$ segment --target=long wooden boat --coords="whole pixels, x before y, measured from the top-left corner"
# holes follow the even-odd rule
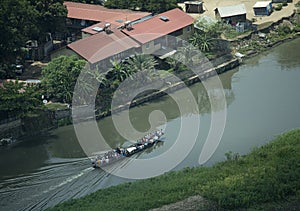
[[[116,162],[127,157],[129,157],[135,154],[153,146],[157,143],[161,141],[160,139],[164,134],[163,130],[158,130],[146,135],[135,143],[127,147],[119,147],[103,154],[96,155],[95,157],[91,158],[92,166],[95,168],[100,168]]]

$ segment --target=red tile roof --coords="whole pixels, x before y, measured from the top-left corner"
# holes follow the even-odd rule
[[[69,18],[86,20],[97,21],[102,21],[109,22],[116,25],[121,25],[124,23],[120,23],[115,20],[121,20],[124,22],[128,20],[132,21],[137,20],[148,15],[150,15],[150,13],[144,12],[138,12],[129,10],[113,9],[109,9],[99,5],[86,4],[71,2],[66,1],[64,4],[67,8],[68,12],[67,17]]]
[[[128,50],[132,48],[137,48],[141,46],[119,30],[115,30],[112,34],[106,34],[106,32],[101,32],[97,34],[91,36],[84,39],[79,40],[68,45],[69,49],[70,48],[85,59],[91,63],[95,63],[101,60],[105,59],[122,52]]]
[[[83,32],[88,33],[92,35],[99,33],[100,32],[98,32],[92,29],[96,27],[104,28],[106,24],[106,22],[99,22],[101,23],[97,23],[81,30]],[[114,30],[119,26],[111,24],[110,29],[112,30]]]
[[[152,18],[142,22],[136,24],[132,26],[133,30],[127,30],[125,29],[122,31],[139,42],[143,44],[156,39],[165,35],[169,34],[187,26],[193,24],[194,20],[191,16],[188,15],[180,9],[177,8],[160,14]],[[168,17],[168,21],[164,21],[159,18],[162,16]]]

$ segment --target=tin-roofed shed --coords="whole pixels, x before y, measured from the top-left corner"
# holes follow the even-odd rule
[[[258,3],[257,1],[253,7],[254,12],[255,16],[267,16],[271,14],[273,10],[272,5],[272,1],[258,1]]]
[[[185,6],[185,11],[188,13],[202,13],[204,11],[203,8],[203,2],[201,1],[186,1],[184,2]]]
[[[237,4],[239,5],[235,5],[220,7],[216,8],[215,11],[216,18],[218,18],[228,22],[229,23],[245,22],[246,20],[246,8],[244,4]]]

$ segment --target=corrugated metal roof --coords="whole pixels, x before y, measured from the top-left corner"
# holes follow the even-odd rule
[[[218,10],[219,13],[221,18],[229,17],[233,16],[246,14],[246,8],[244,4],[238,4],[240,5],[235,5],[220,7],[219,7],[215,10]]]
[[[184,4],[196,5],[200,5],[204,2],[200,1],[185,1]]]
[[[99,33],[100,32],[93,29],[98,27],[104,29],[106,24],[109,22],[105,23],[107,22],[101,22],[96,24],[95,24],[81,30],[83,32],[88,33],[92,35]],[[110,27],[111,30],[114,30],[119,26],[111,24]]]
[[[258,1],[258,3],[257,1],[253,7],[253,8],[257,8],[266,7],[273,1]]]
[[[85,20],[110,22],[114,24],[118,25],[118,22],[115,20],[124,20],[122,21],[131,20],[129,21],[137,20],[141,18],[151,14],[152,13],[144,12],[137,12],[129,10],[113,9],[109,9],[99,5],[86,4],[73,2],[67,2],[68,1],[64,2],[64,4],[67,8],[68,12],[67,17],[69,18]]]
[[[120,31],[121,30],[116,30],[112,33],[106,35],[106,32],[102,32],[83,39],[79,40],[68,45],[68,47],[74,51],[85,59],[91,63],[95,63],[99,61],[120,53],[129,49],[134,48],[140,47],[140,45]]]
[[[165,35],[169,34],[185,27],[193,24],[194,20],[191,16],[188,15],[180,9],[177,8],[160,14],[148,20],[133,25],[131,30],[124,29],[123,32],[133,38],[139,42],[143,44],[156,39]],[[168,20],[164,21],[159,17],[164,16],[168,18]]]

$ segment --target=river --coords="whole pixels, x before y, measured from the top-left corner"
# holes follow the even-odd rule
[[[227,103],[227,116],[225,129],[219,145],[213,155],[204,165],[208,166],[225,159],[224,154],[229,151],[237,152],[241,154],[248,153],[253,148],[263,145],[279,134],[294,128],[300,127],[300,82],[300,38],[276,47],[269,51],[247,60],[244,64],[220,76],[223,85]],[[88,159],[83,152],[77,140],[73,126],[65,126],[52,131],[40,137],[27,138],[17,145],[9,149],[0,149],[0,210],[37,210],[44,209],[71,198],[81,197],[96,190],[130,180],[110,175],[102,170],[92,168]],[[189,155],[172,170],[178,170],[188,166],[199,166],[198,159],[209,130],[211,121],[211,108],[203,85],[199,83],[189,87],[198,103],[199,112],[192,111],[180,114],[178,107],[168,95],[152,102],[131,109],[131,121],[137,130],[142,131],[149,129],[148,114],[155,110],[159,110],[165,114],[167,121],[164,142],[153,149],[139,155],[139,158],[151,158],[166,152],[174,143],[183,118],[192,119],[196,116],[201,118],[200,131],[195,144]],[[124,138],[117,133],[110,116],[97,122],[101,132],[112,148],[124,142]],[[184,99],[183,92],[178,90],[175,95],[180,99]]]

